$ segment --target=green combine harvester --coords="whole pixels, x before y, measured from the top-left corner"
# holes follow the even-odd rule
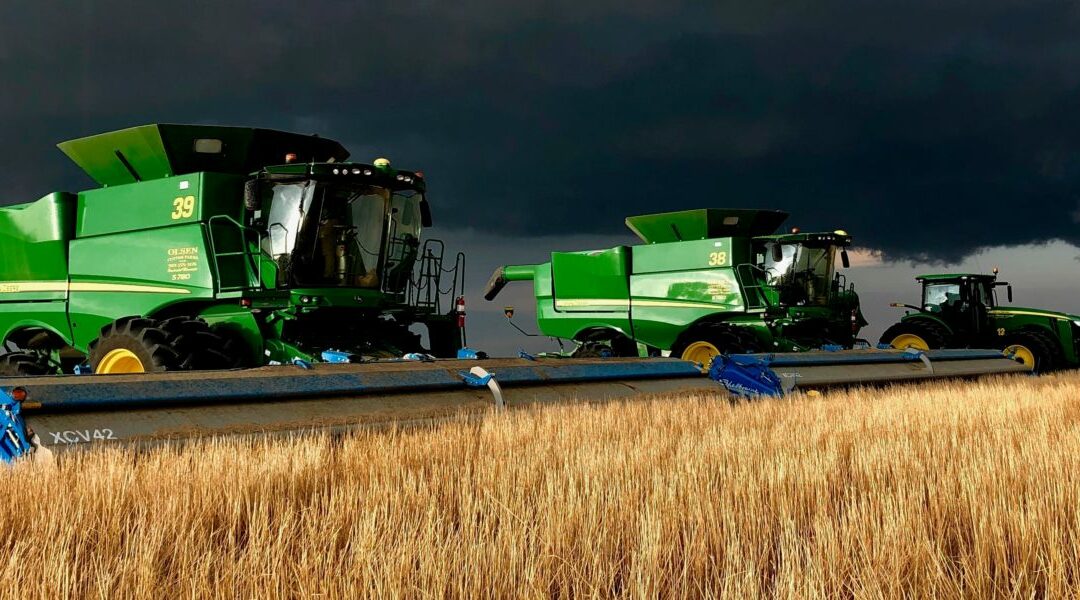
[[[552,252],[550,262],[536,265],[510,265],[499,268],[490,279],[484,298],[492,301],[508,281],[533,281],[540,330],[544,335],[576,341],[574,356],[672,356],[707,365],[719,354],[804,351],[823,347],[852,348],[864,324],[855,287],[836,268],[837,260],[845,268],[850,265],[846,249],[853,239],[844,231],[775,233],[789,214],[776,210],[702,209],[629,217],[625,223],[645,244],[592,251]]]
[[[371,164],[345,162],[349,153],[333,140],[267,130],[208,126],[150,125],[64,142],[59,147],[102,187],[75,194],[53,193],[35,202],[0,209],[0,340],[8,351],[0,359],[0,374],[23,375],[69,372],[85,364],[96,374],[217,369],[316,359],[329,348],[360,356],[399,356],[413,351],[454,357],[464,336],[450,299],[462,294],[463,255],[446,270],[441,241],[420,242],[422,229],[432,224],[423,173],[395,169],[383,158]],[[422,349],[414,324],[426,328],[431,347]]]
[[[996,280],[998,272],[995,268],[993,274],[927,274],[915,278],[921,284],[922,297],[920,305],[893,303],[893,307],[910,309],[899,322],[887,329],[879,342],[898,348],[912,348],[922,350],[945,348],[998,348],[1011,355],[1038,372],[1046,372],[1061,368],[1074,368],[1080,365],[1080,316],[1045,310],[1001,305],[997,289],[1005,287],[1008,303],[1013,299],[1012,287],[1008,283]]]

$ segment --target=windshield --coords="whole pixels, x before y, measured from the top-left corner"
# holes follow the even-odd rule
[[[945,309],[956,307],[958,308],[961,301],[960,285],[956,283],[941,283],[937,284],[926,284],[924,290],[924,309],[930,312],[940,312]]]
[[[339,182],[329,183],[306,181],[277,184],[265,188],[264,201],[269,203],[264,249],[279,264],[279,285],[322,286],[340,286],[379,289],[400,293],[408,282],[415,259],[420,231],[420,203],[423,195],[413,191],[393,192],[385,187]]]
[[[782,260],[776,261],[769,250],[764,253],[767,284],[780,290],[780,303],[787,305],[827,304],[832,277],[835,254],[835,246],[813,247],[802,244],[781,244]]]
[[[923,309],[929,312],[940,312],[954,310],[965,310],[969,295],[974,295],[974,299],[977,305],[992,308],[995,304],[992,286],[982,282],[974,281],[970,286],[965,288],[959,283],[926,283],[924,289]]]

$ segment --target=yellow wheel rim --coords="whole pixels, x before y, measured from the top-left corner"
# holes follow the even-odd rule
[[[1020,344],[1014,344],[1004,348],[1004,353],[1007,355],[1011,355],[1025,365],[1034,368],[1035,366],[1035,357],[1033,352],[1028,348]]]
[[[913,334],[902,334],[895,337],[890,344],[893,348],[904,349],[911,348],[919,350],[930,350],[928,343],[924,339],[917,335]]]
[[[109,352],[105,355],[97,366],[96,373],[101,374],[134,373],[142,373],[146,372],[143,364],[139,358],[132,352],[126,349],[116,349]]]
[[[707,367],[710,365],[713,358],[720,354],[719,348],[709,342],[699,341],[690,344],[681,354],[682,359],[702,364]]]

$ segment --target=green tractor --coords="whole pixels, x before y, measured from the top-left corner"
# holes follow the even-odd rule
[[[489,282],[484,297],[491,301],[509,281],[533,281],[539,328],[544,335],[577,341],[573,356],[642,356],[671,355],[707,365],[717,354],[769,351],[802,351],[829,345],[851,348],[864,322],[854,288],[834,267],[838,257],[845,268],[851,237],[842,231],[823,233],[775,233],[788,214],[779,210],[701,209],[630,217],[625,223],[645,244],[582,252],[552,252],[550,262],[534,265],[511,265],[498,268]]]
[[[942,348],[999,348],[1039,373],[1080,364],[1077,344],[1080,340],[1080,316],[1044,310],[999,305],[997,289],[1004,286],[1008,302],[1012,302],[1012,288],[1008,283],[997,280],[997,268],[992,274],[933,274],[916,277],[922,288],[922,300],[920,306],[892,302],[893,307],[910,309],[899,322],[887,329],[881,337],[880,343],[898,348],[912,348],[924,350]]]
[[[58,146],[102,187],[78,193],[53,193],[37,201],[0,210],[0,375],[34,375],[79,370],[88,365],[96,373],[228,368],[300,360],[318,361],[324,350],[334,349],[338,360],[367,355],[380,356],[425,351],[441,356],[453,356],[463,343],[463,315],[442,292],[459,295],[465,259],[459,252],[452,267],[444,269],[441,241],[420,242],[422,228],[432,225],[423,173],[393,169],[384,158],[369,164],[345,162],[349,153],[334,140],[269,130],[217,126],[149,125],[68,141]],[[413,325],[426,326],[430,348],[423,348]]]

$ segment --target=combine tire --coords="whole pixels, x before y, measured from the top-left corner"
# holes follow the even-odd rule
[[[755,337],[749,332],[739,327],[726,324],[706,324],[692,328],[681,334],[672,349],[671,356],[698,363],[707,367],[718,354],[725,354],[751,353],[759,351],[759,346]]]
[[[888,328],[880,338],[880,343],[901,349],[910,348],[925,350],[944,348],[948,346],[949,338],[949,333],[947,329],[934,321],[918,320],[911,320],[898,323]]]
[[[1052,336],[1046,332],[1031,330],[1027,330],[1014,333],[1005,337],[1003,350],[1007,353],[1012,353],[1018,359],[1026,365],[1031,365],[1033,373],[1046,373],[1060,368],[1062,359],[1060,348]]]
[[[245,355],[232,345],[232,340],[214,331],[203,319],[183,316],[166,319],[157,326],[168,334],[168,345],[176,351],[182,359],[176,367],[181,370],[209,370],[237,368],[241,366]]]
[[[23,352],[13,352],[4,355],[0,355],[0,376],[38,376],[50,374],[53,370],[41,357],[35,354]]]
[[[162,329],[159,322],[150,319],[134,317],[126,317],[103,327],[100,337],[90,343],[88,358],[94,373],[103,374],[156,372],[177,369],[186,362],[191,360],[190,356],[181,356],[180,352],[171,346],[169,333]]]
[[[620,357],[634,357],[638,356],[637,344],[630,338],[614,330],[603,329],[593,331],[585,334],[581,337],[576,338],[579,344],[577,348],[570,355],[575,358]]]

